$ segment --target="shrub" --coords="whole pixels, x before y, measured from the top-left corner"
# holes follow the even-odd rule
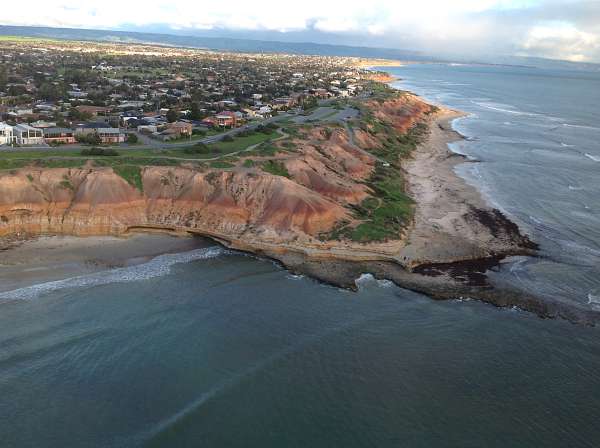
[[[82,135],[78,135],[76,136],[76,140],[80,143],[84,144],[97,145],[101,143],[101,140],[98,134],[94,133],[90,133],[92,134]]]
[[[88,149],[86,148],[81,151],[81,155],[86,156],[119,156],[120,154],[115,150],[111,148],[102,148],[95,147]]]
[[[274,175],[281,176],[288,178],[290,178],[290,175],[287,169],[283,163],[273,160],[269,160],[263,164],[262,169],[267,172]]]
[[[206,144],[202,143],[199,143],[191,147],[186,147],[183,152],[186,154],[208,154],[212,151],[211,150]]]

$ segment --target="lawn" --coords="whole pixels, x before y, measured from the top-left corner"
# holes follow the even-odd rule
[[[243,137],[236,137],[232,142],[221,141],[208,145],[215,152],[222,154],[227,154],[246,149],[251,146],[265,142],[273,138],[273,134],[266,134],[259,132]]]
[[[171,144],[184,143],[190,141],[198,141],[203,139],[209,137],[221,134],[225,131],[221,130],[209,129],[205,134],[201,135],[192,135],[190,139],[190,137],[182,137],[164,142],[168,145]]]
[[[94,160],[96,164],[104,166],[117,166],[132,163],[136,165],[175,165],[179,163],[178,159],[196,159],[201,160],[224,156],[266,142],[271,139],[272,135],[257,132],[248,136],[234,138],[231,142],[218,142],[207,146],[211,150],[207,153],[192,153],[186,152],[186,148],[161,149],[143,148],[128,149],[118,148],[119,156],[98,156],[82,155],[80,150],[63,149],[0,151],[0,170],[15,169],[31,165],[42,167],[80,167],[88,160]]]

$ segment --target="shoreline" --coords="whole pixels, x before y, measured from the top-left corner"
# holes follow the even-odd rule
[[[208,239],[190,237],[182,239],[180,235],[165,234],[159,235],[134,234],[127,237],[104,236],[84,237],[53,235],[32,237],[2,251],[0,262],[0,293],[3,293],[40,284],[109,271],[115,269],[134,266],[145,263],[161,255],[185,252],[209,246]]]
[[[229,248],[263,256],[276,261],[292,272],[306,275],[329,284],[350,289],[356,289],[355,280],[363,274],[372,274],[375,278],[390,280],[400,287],[422,293],[436,300],[471,298],[502,307],[517,307],[534,313],[541,317],[562,317],[570,321],[592,324],[600,318],[600,313],[572,304],[532,296],[515,288],[496,288],[487,281],[486,271],[493,268],[508,256],[536,255],[537,245],[521,232],[518,226],[487,202],[482,193],[455,172],[456,165],[469,161],[465,156],[451,151],[449,144],[465,138],[452,128],[452,121],[467,114],[453,110],[442,108],[428,118],[429,132],[427,137],[401,165],[407,184],[407,189],[416,204],[414,220],[406,232],[406,240],[372,245],[360,245],[330,241],[322,243],[308,241],[288,242],[253,239],[250,234],[233,235],[206,229],[195,229],[178,225],[161,224],[131,225],[121,229],[111,227],[119,237],[140,232],[158,232],[176,235],[195,235],[209,238]],[[90,228],[80,227],[78,236],[95,236]],[[13,245],[19,246],[19,241],[13,241]]]
[[[452,128],[452,121],[468,114],[443,108],[432,127],[432,136],[418,148],[412,158],[404,162],[404,169],[413,174],[412,194],[426,195],[431,192],[437,192],[427,201],[417,202],[421,207],[408,234],[409,243],[394,260],[316,259],[297,252],[282,253],[262,249],[252,251],[275,260],[294,273],[306,275],[328,284],[349,289],[356,290],[355,280],[364,274],[370,274],[380,280],[390,280],[398,286],[429,296],[433,300],[473,299],[499,307],[514,307],[533,313],[542,318],[562,318],[574,323],[593,325],[600,320],[600,313],[574,303],[566,303],[557,298],[553,300],[532,295],[515,287],[496,287],[488,282],[486,272],[500,265],[502,261],[511,256],[537,256],[538,245],[522,234],[518,226],[487,201],[481,192],[455,172],[453,168],[462,163],[478,163],[450,150],[448,144],[466,138]],[[452,212],[457,205],[468,211],[466,220],[459,219],[460,212],[446,221],[435,218],[437,213]],[[437,187],[415,192],[414,188],[423,187],[422,181],[428,170],[433,177],[432,185],[437,182]],[[464,229],[475,225],[480,228],[466,238]],[[489,235],[481,237],[482,229],[487,229]],[[443,236],[439,236],[442,230],[449,231]]]

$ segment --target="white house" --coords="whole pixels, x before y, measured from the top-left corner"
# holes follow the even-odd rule
[[[26,124],[17,124],[13,129],[14,137],[17,144],[22,145],[38,145],[44,143],[43,131]]]
[[[258,113],[262,116],[266,118],[270,117],[270,116],[272,112],[272,108],[268,106],[262,106],[261,108],[260,106]]]
[[[2,122],[0,122],[0,145],[9,145],[13,143],[14,141],[13,128],[14,127]]]

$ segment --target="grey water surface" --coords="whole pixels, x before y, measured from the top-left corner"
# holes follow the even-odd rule
[[[143,263],[53,281],[27,285],[0,293],[0,447],[597,447],[600,440],[600,330],[557,320],[543,320],[515,309],[499,309],[474,301],[438,302],[365,275],[360,280],[357,294],[291,274],[272,262],[226,250],[206,240],[194,250],[160,256]],[[545,258],[513,260],[493,275],[497,279],[592,306],[600,285],[599,169],[600,163],[598,108],[600,85],[597,74],[541,71],[521,68],[415,65],[393,70],[406,81],[398,85],[474,115],[455,123],[456,128],[471,139],[453,147],[483,162],[461,165],[461,171],[540,242]]]

